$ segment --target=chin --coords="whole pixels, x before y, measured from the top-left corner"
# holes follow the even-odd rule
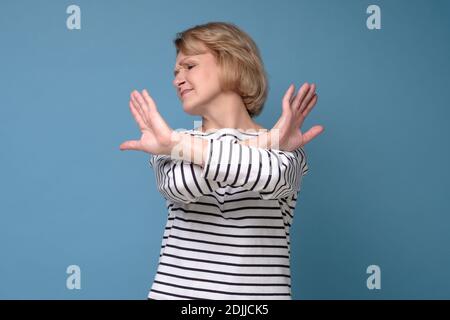
[[[194,103],[190,101],[187,101],[182,103],[183,109],[187,114],[194,115],[202,115],[202,111],[201,113],[202,108],[197,104]]]

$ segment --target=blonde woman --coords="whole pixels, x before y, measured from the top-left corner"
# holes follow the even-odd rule
[[[162,242],[160,259],[155,279],[149,293],[148,299],[291,299],[290,258],[290,228],[302,177],[308,170],[303,146],[324,131],[323,126],[315,126],[305,133],[300,132],[303,121],[318,101],[314,85],[304,84],[296,94],[293,84],[289,87],[282,101],[282,115],[271,130],[264,129],[252,119],[262,111],[268,89],[267,79],[257,46],[247,34],[233,24],[216,22],[196,26],[178,34],[174,42],[177,52],[173,84],[187,114],[202,116],[202,126],[192,130],[173,131],[159,114],[156,104],[146,90],[132,92],[129,107],[142,133],[141,139],[122,143],[121,150],[138,150],[150,153],[150,164],[154,169],[158,189],[167,201],[168,219]]]

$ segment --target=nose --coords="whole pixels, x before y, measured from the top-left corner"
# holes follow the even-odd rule
[[[181,70],[175,77],[173,81],[173,84],[175,88],[177,88],[181,86],[181,85],[185,83],[184,77],[181,74]]]
[[[185,82],[184,80],[174,80],[173,84],[175,87],[177,89],[182,86]]]

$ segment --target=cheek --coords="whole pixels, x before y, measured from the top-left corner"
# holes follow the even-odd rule
[[[186,76],[186,80],[193,86],[195,90],[197,95],[203,96],[205,94],[208,96],[217,94],[220,90],[220,85],[218,75],[216,72],[212,72],[209,70],[202,69],[198,69],[194,68]]]
[[[220,91],[220,85],[218,76],[216,73],[208,72],[203,75],[203,82],[206,88],[208,88],[208,91],[212,92],[216,92]]]

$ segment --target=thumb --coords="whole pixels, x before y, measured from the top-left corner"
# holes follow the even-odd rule
[[[120,150],[124,151],[125,150],[134,150],[138,151],[142,150],[142,148],[140,142],[141,141],[131,140],[133,141],[129,141],[123,142],[120,146]]]
[[[308,143],[323,132],[324,131],[324,127],[319,125],[313,127],[305,133],[303,135],[303,143],[304,145]]]

